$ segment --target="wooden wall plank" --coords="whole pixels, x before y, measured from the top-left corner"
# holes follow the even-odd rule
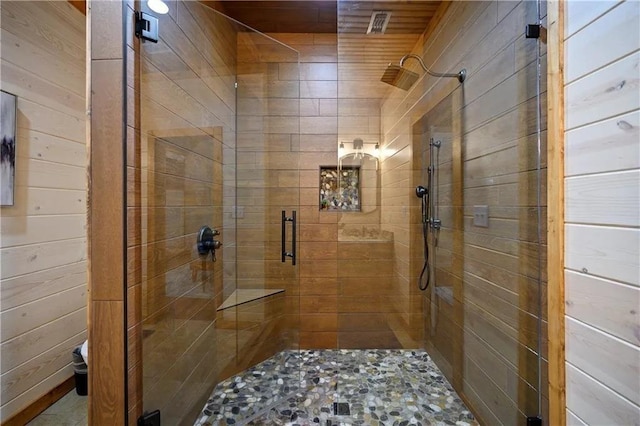
[[[567,410],[566,424],[569,426],[586,426],[586,422],[585,424],[579,417],[569,410]]]
[[[640,203],[640,169],[620,172],[566,178],[565,198],[567,211],[565,222],[589,224],[602,224],[635,227],[640,226],[640,211],[638,207]]]
[[[92,171],[90,195],[90,207],[91,223],[100,225],[89,227],[89,233],[91,240],[91,300],[123,300],[124,280],[117,286],[117,280],[123,277],[123,267],[122,256],[114,253],[121,253],[124,229],[123,216],[123,181],[117,177],[124,173],[123,149],[114,149],[114,141],[122,142],[124,130],[121,125],[114,124],[123,122],[122,100],[124,95],[122,91],[122,59],[93,61],[91,73],[92,87],[100,87],[102,90],[94,90],[91,101],[92,119],[91,167]],[[115,146],[122,146],[119,142]]]
[[[640,168],[640,146],[637,142],[640,137],[640,112],[635,111],[590,125],[568,131],[566,135],[566,176],[584,175],[589,173],[608,172]]]
[[[640,408],[572,365],[567,363],[567,406],[571,408],[573,412],[580,413],[580,417],[586,424],[630,424],[637,424],[640,413]]]
[[[69,348],[84,341],[85,330],[86,300],[84,296],[86,280],[86,168],[84,91],[85,81],[85,18],[66,2],[4,2],[2,6],[2,87],[18,96],[18,144],[16,188],[16,205],[1,208],[2,224],[2,284],[3,350],[2,403],[2,422],[10,416],[22,418],[18,410],[24,409],[27,416],[37,414],[38,397],[50,402],[48,391],[63,382],[70,374]],[[71,326],[70,317],[78,322]]]
[[[74,288],[56,293],[54,295],[31,302],[9,310],[4,310],[0,316],[2,322],[1,329],[3,342],[23,334],[40,326],[51,322],[85,305],[87,297],[85,283]]]
[[[31,274],[22,275],[12,278],[2,280],[2,289],[0,302],[3,311],[23,304],[61,292],[79,285],[86,282],[86,261],[79,262],[62,265]]]
[[[40,75],[33,72],[42,70],[28,70],[18,66],[6,60],[3,64],[3,79],[6,79],[3,85],[3,90],[13,93],[17,90],[22,94],[21,98],[27,99],[40,105],[75,116],[81,116],[84,104],[84,97],[80,94],[72,93],[66,86],[70,86],[74,83],[66,82],[72,79],[67,75],[64,82],[52,82],[49,75]]]
[[[50,50],[45,47],[38,44],[24,43],[20,37],[2,29],[3,51],[3,57],[11,58],[11,63],[25,70],[48,70],[50,80],[58,82],[59,85],[68,89],[74,94],[83,95],[83,85],[78,82],[84,79],[84,67],[75,64],[71,61],[64,62],[55,60],[56,56],[55,50]]]
[[[24,399],[23,393],[28,393],[31,388],[38,386],[42,375],[51,376],[62,370],[70,376],[73,370],[69,361],[71,352],[78,346],[78,342],[82,341],[86,339],[86,331],[82,331],[81,333],[63,341],[61,343],[2,375],[2,391],[6,401],[10,401],[15,398]]]
[[[26,158],[63,164],[68,165],[76,165],[86,163],[86,145],[84,140],[78,141],[73,141],[30,129],[28,132],[18,135],[18,139],[20,143],[24,144],[25,149],[18,152],[19,156]],[[50,149],[55,146],[56,150]]]
[[[16,398],[4,407],[7,411],[15,412],[21,407],[23,408],[12,417],[2,423],[7,426],[23,426],[32,420],[39,414],[74,388],[74,377],[67,377],[69,373],[66,369],[62,369],[48,379],[40,383],[34,388],[22,395],[26,401],[35,401],[24,408],[24,404],[21,398]],[[34,400],[40,392],[44,392],[42,397]]]
[[[30,245],[43,241],[55,241],[82,238],[85,234],[86,215],[82,214],[80,215],[43,216],[11,217],[5,217],[0,225],[0,229],[2,233],[2,244],[4,250],[12,247]]]
[[[640,44],[636,37],[628,37],[628,31],[640,27],[638,3],[610,1],[583,3],[569,1],[566,21],[567,101],[567,170],[565,178],[567,193],[566,255],[567,373],[567,421],[573,424],[637,423],[640,416],[638,374],[640,363],[640,341],[637,334],[640,324],[637,307],[640,302],[640,235],[638,231],[637,193],[640,144],[637,134],[638,114],[640,103],[635,86],[637,80]],[[597,189],[601,182],[614,184],[607,189],[611,196]],[[608,213],[603,215],[602,203],[609,205]],[[633,206],[625,207],[625,200],[628,196]],[[595,189],[593,195],[587,188]],[[615,354],[615,359],[605,360]]]
[[[16,170],[16,182],[24,182],[24,187],[32,187],[56,189],[67,189],[86,190],[86,171],[83,167],[71,166],[57,163],[34,160],[29,160],[28,163],[32,166],[27,169],[20,169]]]
[[[7,249],[0,249],[0,255],[2,258],[2,271],[0,276],[3,280],[20,275],[41,271],[63,265],[82,261],[87,259],[87,238],[79,238],[81,239],[65,240],[51,242],[47,242]],[[27,262],[23,263],[26,258]]]
[[[566,224],[566,248],[566,259],[565,264],[566,268],[616,280],[637,286],[640,286],[640,230],[631,228],[620,228],[599,226]]]
[[[47,6],[43,8],[35,7],[24,2],[18,2],[4,7],[2,27],[8,32],[19,36],[30,45],[41,46],[44,50],[54,54],[69,63],[68,65],[80,70],[82,69],[81,62],[84,58],[83,31],[73,25],[59,25],[65,20],[57,19],[46,19],[56,14],[55,6]],[[37,25],[38,30],[34,32],[30,25]],[[45,38],[41,37],[41,33],[48,33],[49,37]],[[72,84],[79,84],[77,81]]]
[[[640,62],[640,53],[635,53],[625,57],[610,65],[566,86],[566,128],[571,129],[583,125],[631,111],[637,108],[638,100],[637,91],[634,82],[637,78]]]
[[[123,32],[120,24],[123,24],[122,20],[117,24],[111,19],[115,16],[122,18],[122,3],[111,1],[96,1],[90,3],[91,14],[88,14],[91,20],[90,32],[91,30],[91,51],[90,56],[92,60],[118,59],[122,59],[123,55]]]
[[[86,328],[86,307],[76,311],[15,338],[2,343],[1,347],[3,355],[1,362],[1,368],[3,373],[8,371],[23,363],[25,359],[32,358],[56,346],[61,342],[66,340],[83,332]]]
[[[89,269],[89,358],[100,367],[89,374],[89,424],[102,424],[125,425],[127,416],[126,396],[125,333],[126,327],[125,296],[126,280],[124,268],[126,248],[124,239],[125,187],[126,120],[135,122],[135,118],[124,114],[125,96],[130,96],[129,91],[125,92],[124,45],[123,29],[133,13],[125,3],[96,1],[88,4],[87,13],[88,31],[87,38],[88,54],[87,108],[90,112],[88,126],[90,141],[90,207],[88,224],[90,260]]]
[[[636,37],[630,37],[629,30],[640,27],[640,3],[633,1],[622,3],[588,26],[588,28],[575,34],[567,40],[566,55],[565,83],[569,84],[579,78],[613,62],[631,52],[640,49],[640,39]],[[592,52],[588,57],[582,53],[586,51]],[[592,6],[582,6],[588,9]]]
[[[20,105],[17,125],[19,129],[33,129],[56,136],[76,141],[83,141],[85,136],[83,125],[84,123],[84,118],[81,114],[75,115],[70,115],[52,108],[38,104],[28,100],[24,100]]]
[[[90,358],[95,365],[99,365],[101,368],[93,369],[89,377],[89,392],[93,397],[89,404],[91,424],[124,425],[126,412],[125,389],[125,349],[124,322],[125,314],[123,301],[106,300],[108,301],[91,301],[90,336]]]
[[[588,371],[590,376],[602,383],[607,383],[608,387],[629,400],[637,406],[640,405],[640,360],[640,347],[630,344],[598,330],[586,324],[568,317],[566,325],[567,340],[566,345],[567,362],[583,371]],[[610,368],[611,365],[617,365],[614,369]]]
[[[87,194],[86,190],[75,190],[48,188],[17,187],[16,194],[16,200],[17,208],[7,212],[6,216],[3,211],[3,217],[10,217],[25,215],[53,215],[86,213],[87,198]]]
[[[3,7],[3,22],[2,27],[13,34],[18,34],[27,42],[40,46],[44,46],[50,51],[81,68],[84,57],[84,32],[77,12],[73,13],[74,18],[70,20],[61,14],[60,10],[54,5],[44,6],[28,2],[17,2]],[[51,34],[50,37],[42,37],[41,34]],[[28,16],[32,19],[24,19]],[[70,21],[69,25],[64,21]]]
[[[637,333],[637,328],[640,321],[640,314],[637,309],[640,304],[640,288],[627,285],[573,271],[566,271],[566,315],[579,320],[635,345],[640,345],[640,338]]]
[[[566,26],[565,37],[569,37],[586,26],[621,2],[621,0],[601,0],[603,1],[585,2],[584,3],[568,1],[567,3],[564,26]]]

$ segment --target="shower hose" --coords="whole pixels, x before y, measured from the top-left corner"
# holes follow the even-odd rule
[[[429,254],[428,238],[429,224],[429,199],[430,195],[428,189],[422,193],[421,200],[422,229],[424,249],[424,261],[422,269],[418,278],[418,286],[421,291],[423,291],[427,289],[430,283],[431,273],[430,275]],[[431,186],[428,183],[428,188]]]

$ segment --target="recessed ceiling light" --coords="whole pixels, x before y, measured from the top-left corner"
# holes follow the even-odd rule
[[[166,3],[162,0],[148,0],[147,3],[148,7],[153,11],[159,14],[164,14],[168,13],[169,9]]]

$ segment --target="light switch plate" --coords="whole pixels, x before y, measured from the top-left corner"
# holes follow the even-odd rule
[[[473,225],[479,227],[489,227],[489,212],[488,205],[474,205],[473,210]]]

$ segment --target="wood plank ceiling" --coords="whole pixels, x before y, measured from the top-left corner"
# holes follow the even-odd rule
[[[340,80],[353,82],[353,93],[368,93],[371,98],[383,98],[391,87],[379,81],[388,63],[397,63],[402,56],[411,51],[440,6],[442,0],[419,0],[371,1],[349,0],[282,0],[278,1],[212,0],[200,0],[205,4],[263,33],[338,33],[338,71]],[[386,11],[392,13],[385,34],[370,35],[366,33],[373,11]],[[84,0],[67,0],[84,13],[85,4]]]
[[[370,97],[383,98],[390,87],[378,81],[389,62],[396,63],[405,54],[410,52],[440,6],[441,0],[419,0],[371,1],[349,0],[282,0],[278,1],[212,0],[200,0],[205,4],[263,33],[338,33],[338,50],[339,78],[343,81],[354,82],[353,92],[370,93]],[[371,16],[374,11],[386,11],[392,14],[385,33],[380,35],[366,35]],[[84,0],[67,0],[84,13],[85,4]]]
[[[350,1],[340,0],[338,8],[338,58],[340,80],[353,82],[357,91],[369,93],[374,96],[382,99],[389,90],[397,90],[379,81],[389,62],[397,63],[402,56],[411,52],[419,38],[436,12],[441,2],[424,0],[414,1]],[[385,34],[376,35],[366,34],[373,11],[389,11],[391,15]]]
[[[378,1],[341,0],[337,1],[257,1],[230,0],[215,2],[217,8],[227,15],[259,31],[266,33],[338,33],[338,66],[339,78],[343,81],[349,81],[354,93],[367,93],[370,98],[383,98],[391,86],[378,82],[389,62],[397,63],[402,56],[411,51],[440,6],[441,0]],[[387,11],[392,14],[385,34],[366,35],[373,11]]]
[[[222,1],[202,1],[248,26],[264,33],[337,33],[337,1],[310,0],[306,1],[246,1],[224,0]]]

